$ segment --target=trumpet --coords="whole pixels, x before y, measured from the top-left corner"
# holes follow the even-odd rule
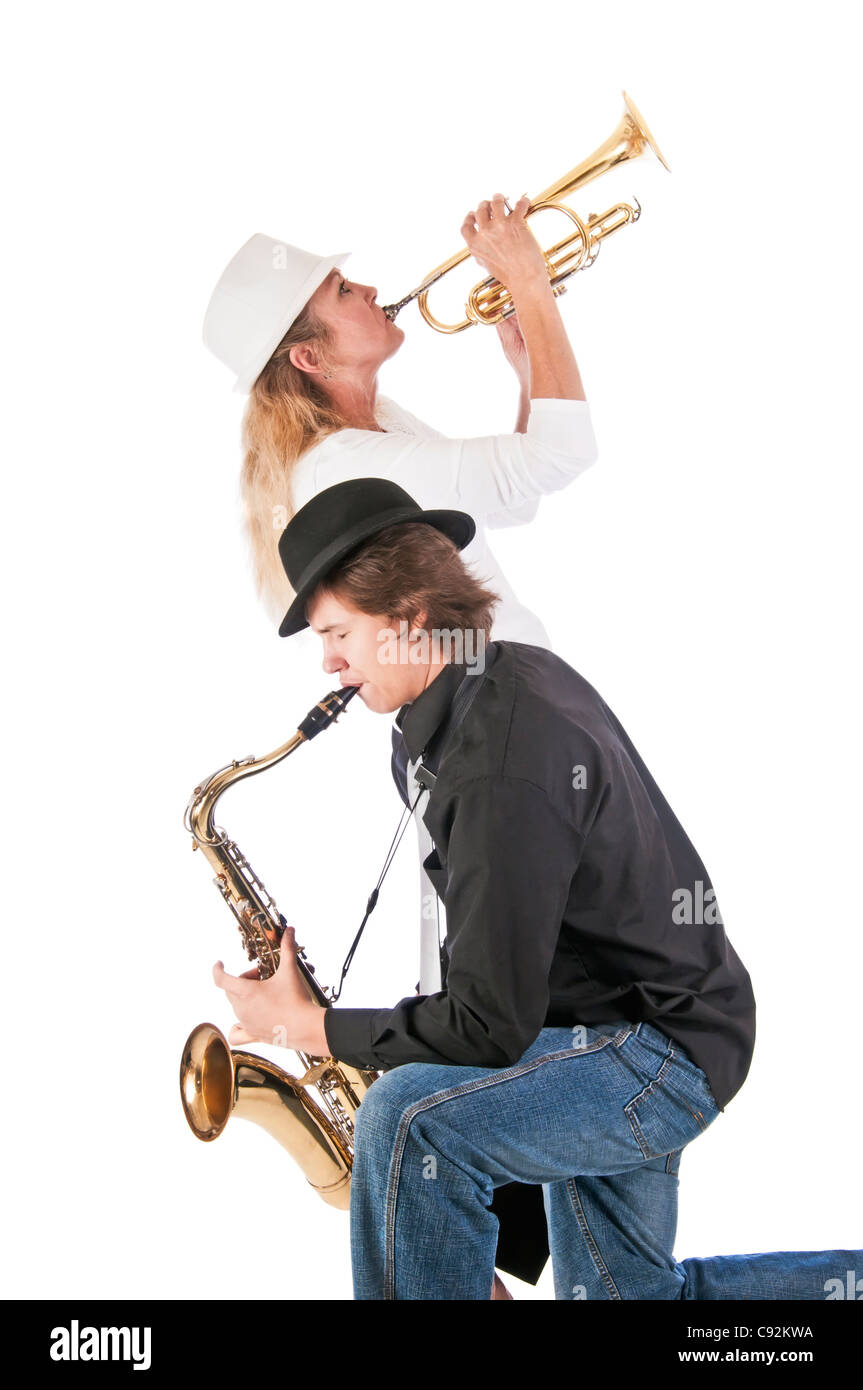
[[[543,253],[552,289],[557,297],[568,288],[563,282],[571,275],[590,266],[596,260],[602,241],[641,215],[640,204],[617,203],[600,215],[592,214],[585,220],[562,201],[578,188],[625,161],[639,157],[649,148],[667,171],[669,167],[634,101],[623,91],[625,110],[615,130],[594,152],[532,200],[526,218],[541,210],[553,209],[562,213],[572,222],[574,231]],[[464,248],[431,272],[420,285],[397,303],[384,307],[384,312],[392,322],[405,305],[416,299],[422,317],[436,331],[447,334],[458,333],[478,323],[494,325],[516,311],[510,292],[495,277],[487,277],[472,288],[465,305],[465,320],[450,324],[442,323],[429,309],[428,298],[431,287],[472,254],[469,248]]]

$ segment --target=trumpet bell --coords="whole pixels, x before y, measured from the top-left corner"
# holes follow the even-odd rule
[[[602,214],[582,219],[562,201],[578,188],[626,161],[638,158],[649,148],[665,169],[670,169],[646,122],[631,97],[624,91],[624,112],[612,134],[586,158],[534,198],[526,216],[548,209],[555,209],[566,215],[573,224],[573,231],[563,240],[544,252],[549,277],[556,294],[564,292],[563,280],[594,263],[603,241],[622,227],[637,220],[641,211],[640,204],[617,203]],[[422,284],[396,304],[385,306],[384,311],[392,321],[403,306],[415,298],[422,317],[436,331],[447,334],[462,332],[476,323],[495,324],[514,312],[514,305],[508,290],[492,277],[479,282],[467,297],[464,320],[445,324],[433,314],[428,303],[429,293],[436,283],[472,254],[467,246],[427,275]]]
[[[647,144],[666,170],[670,172],[669,166],[658,146],[646,122],[631,97],[624,90],[623,95],[625,104],[628,112],[642,138]]]

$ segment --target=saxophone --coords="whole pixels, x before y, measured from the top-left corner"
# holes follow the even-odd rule
[[[230,1047],[223,1033],[213,1023],[201,1023],[192,1031],[183,1048],[180,1067],[180,1094],[187,1121],[198,1140],[211,1141],[220,1135],[233,1114],[262,1126],[291,1154],[318,1195],[328,1204],[345,1210],[349,1208],[355,1113],[378,1072],[356,1069],[331,1058],[316,1058],[297,1051],[304,1073],[297,1078],[260,1056]],[[213,821],[215,806],[222,794],[236,782],[272,767],[336,720],[360,686],[348,686],[332,692],[315,705],[289,740],[267,756],[234,761],[196,787],[186,809],[184,824],[192,837],[192,850],[200,850],[216,872],[215,883],[237,921],[250,960],[257,962],[260,978],[269,978],[278,968],[281,936],[286,922],[269,893],[236,844]],[[327,989],[319,984],[301,946],[295,948],[300,975],[311,998],[324,1008],[331,1004]]]

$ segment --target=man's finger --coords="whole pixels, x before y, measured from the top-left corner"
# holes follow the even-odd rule
[[[247,993],[252,982],[243,977],[234,976],[225,970],[222,962],[218,961],[213,968],[213,980],[216,985],[230,994],[238,993],[240,994]]]
[[[280,951],[279,970],[289,970],[296,966],[296,934],[293,926],[288,925],[284,929],[280,941]]]
[[[228,1040],[231,1045],[240,1045],[261,1040],[257,1036],[249,1033],[239,1025],[235,1025],[230,1029]]]

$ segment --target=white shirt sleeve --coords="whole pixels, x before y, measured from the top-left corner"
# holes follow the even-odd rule
[[[559,399],[532,399],[527,432],[459,439],[345,429],[327,437],[301,457],[294,472],[294,502],[297,509],[323,489],[350,478],[383,477],[398,483],[424,508],[455,507],[493,525],[518,524],[534,516],[539,497],[564,488],[596,460],[597,448],[587,402]]]
[[[525,524],[533,520],[537,513],[539,505],[539,497],[534,499],[519,506],[514,506],[508,509],[493,513],[488,513],[485,518],[485,525],[492,529],[501,529]]]

